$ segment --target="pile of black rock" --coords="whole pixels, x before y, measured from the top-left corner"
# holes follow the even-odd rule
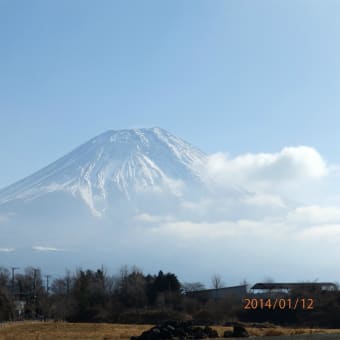
[[[249,333],[247,331],[243,326],[239,325],[234,325],[233,327],[233,331],[225,331],[223,337],[226,338],[238,338],[249,337]]]
[[[199,326],[195,326],[189,321],[179,322],[181,321],[167,321],[144,332],[139,336],[135,336],[131,337],[131,340],[163,340],[182,339],[180,340],[189,339],[196,339],[219,338],[217,331],[208,326],[203,327]],[[227,330],[224,334],[224,337],[247,337],[249,336],[247,332],[244,327],[240,326],[234,326],[233,331],[228,332]]]

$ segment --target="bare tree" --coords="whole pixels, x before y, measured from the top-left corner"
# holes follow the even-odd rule
[[[185,293],[196,291],[203,290],[205,289],[205,287],[202,283],[198,282],[190,282],[186,283],[182,283],[181,286],[181,290],[184,294]]]
[[[221,275],[217,274],[214,274],[211,278],[212,287],[215,289],[218,289],[223,287],[224,283],[223,283]]]

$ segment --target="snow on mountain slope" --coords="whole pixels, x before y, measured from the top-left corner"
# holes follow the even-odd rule
[[[117,195],[122,196],[129,200],[133,198],[136,194],[151,191],[157,191],[165,189],[174,195],[180,196],[182,184],[201,183],[200,169],[206,160],[206,155],[183,140],[160,128],[108,131],[92,139],[55,162],[30,176],[0,191],[0,205],[16,200],[33,200],[48,193],[59,192],[66,192],[81,198],[91,210],[94,215],[100,215]]]

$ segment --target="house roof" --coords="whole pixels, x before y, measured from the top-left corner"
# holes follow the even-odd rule
[[[213,292],[217,290],[219,291],[228,290],[236,289],[245,288],[248,286],[246,285],[237,285],[239,286],[234,286],[226,287],[216,288],[206,289],[194,291],[192,292]]]
[[[187,292],[186,294],[190,296],[204,295],[207,294],[221,293],[226,292],[224,293],[231,292],[241,290],[246,290],[247,286],[248,285],[237,285],[239,286],[223,287],[219,288],[215,289],[216,288],[199,290],[191,291]]]
[[[336,287],[335,283],[329,282],[302,282],[300,283],[257,283],[250,289],[260,289],[264,290],[279,289],[284,289],[303,288],[326,288],[330,289],[331,288],[335,289]]]

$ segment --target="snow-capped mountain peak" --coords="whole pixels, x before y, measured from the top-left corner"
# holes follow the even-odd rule
[[[56,192],[67,192],[83,199],[94,215],[100,215],[117,195],[123,196],[127,199],[131,199],[140,193],[164,189],[175,195],[180,195],[182,183],[200,183],[200,169],[206,158],[204,153],[183,140],[158,127],[149,128],[118,130],[110,130],[92,139],[58,160],[30,176],[0,191],[0,204],[20,199],[31,200],[46,194]]]

